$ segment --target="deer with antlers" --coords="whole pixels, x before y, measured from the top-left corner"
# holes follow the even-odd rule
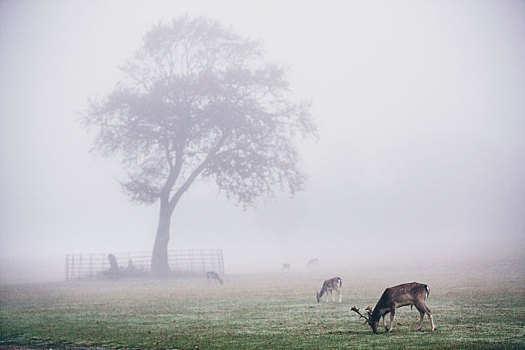
[[[386,289],[373,309],[367,306],[367,316],[360,313],[359,309],[354,306],[350,309],[359,314],[360,318],[365,318],[366,322],[371,326],[374,333],[377,333],[377,329],[380,318],[383,318],[383,325],[388,332],[392,331],[396,308],[409,305],[416,307],[420,314],[420,318],[419,325],[417,329],[421,330],[425,313],[427,314],[431,323],[431,330],[434,331],[435,327],[430,309],[426,306],[426,300],[429,295],[431,289],[425,284],[413,282],[399,285],[392,287]],[[385,315],[390,313],[390,323],[389,327],[386,326]]]
[[[332,278],[324,281],[322,287],[321,291],[316,293],[317,302],[319,303],[324,293],[326,293],[327,297],[326,302],[328,302],[328,291],[332,296],[332,298],[335,303],[335,300],[333,294],[333,290],[336,290],[339,294],[339,301],[341,304],[342,300],[342,293],[340,288],[342,287],[342,279],[339,277],[334,277]]]

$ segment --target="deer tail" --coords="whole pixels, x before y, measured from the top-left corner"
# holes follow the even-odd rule
[[[430,293],[430,289],[427,284],[426,286],[425,284],[426,292],[426,297],[427,299]]]

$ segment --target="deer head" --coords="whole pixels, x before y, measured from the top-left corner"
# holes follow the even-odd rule
[[[365,320],[364,324],[369,324],[374,332],[375,333],[377,333],[377,326],[378,322],[372,322],[371,317],[372,319],[372,309],[369,305],[365,310],[367,310],[367,315],[363,315],[359,310],[360,309],[355,307],[355,306],[351,308],[351,311],[353,311],[357,313],[360,317],[360,318],[364,318]]]

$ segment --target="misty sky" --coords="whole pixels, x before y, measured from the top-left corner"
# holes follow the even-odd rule
[[[310,180],[305,191],[291,200],[284,195],[261,201],[257,209],[242,210],[218,195],[212,184],[200,184],[187,193],[173,215],[170,248],[224,248],[227,270],[244,259],[268,259],[272,264],[286,261],[301,264],[311,257],[339,260],[365,256],[385,261],[396,256],[433,258],[470,255],[476,252],[523,256],[525,240],[525,1],[322,1],[285,1],[22,1],[0,1],[0,252],[4,266],[31,257],[56,257],[61,263],[66,253],[151,251],[159,207],[132,205],[122,193],[118,181],[125,174],[117,161],[89,153],[92,137],[78,122],[90,99],[99,99],[112,90],[121,76],[118,66],[138,48],[142,36],[152,25],[184,14],[213,17],[238,33],[262,41],[268,58],[288,68],[288,78],[295,96],[312,100],[314,117],[319,126],[319,142],[301,144],[302,168]]]

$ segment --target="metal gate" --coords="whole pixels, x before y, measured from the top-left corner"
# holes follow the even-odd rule
[[[83,254],[70,254],[66,255],[65,268],[65,281],[102,278],[107,277],[137,277],[149,275],[151,267],[151,253],[137,252],[135,253],[105,254],[106,253]],[[224,276],[224,267],[223,254],[221,249],[187,249],[183,250],[168,250],[168,262],[171,272],[175,276],[185,276],[190,277],[203,275],[208,271],[214,271]],[[113,263],[111,261],[110,255],[114,256]]]

